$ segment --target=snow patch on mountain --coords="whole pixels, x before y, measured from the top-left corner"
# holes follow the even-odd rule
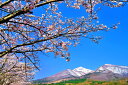
[[[78,76],[82,76],[86,74],[94,72],[93,70],[88,69],[81,67],[77,67],[79,68],[75,68],[74,70],[71,70],[76,73]]]
[[[121,66],[109,64],[106,64],[102,66],[95,71],[98,72],[103,72],[108,71],[106,72],[111,72],[119,74],[128,74],[128,66]]]
[[[69,74],[75,77],[79,77],[89,73],[95,72],[93,70],[87,69],[83,67],[79,67],[72,70],[70,69],[65,70],[68,71]]]

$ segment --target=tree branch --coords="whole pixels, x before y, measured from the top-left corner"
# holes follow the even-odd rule
[[[59,35],[55,35],[46,39],[44,39],[33,41],[29,43],[25,43],[17,45],[13,47],[6,51],[0,52],[0,58],[9,53],[12,53],[12,49],[13,50],[18,47],[30,45],[34,45],[33,44],[45,41],[53,39],[64,35],[65,34],[57,34]]]
[[[14,51],[12,52],[19,53],[23,53],[32,52],[45,50],[46,48],[42,49],[31,50],[19,51]]]
[[[27,43],[20,44],[13,47],[6,51],[0,52],[0,58],[1,58],[5,55],[9,53],[12,53],[14,49],[19,47],[24,46],[32,45],[37,43],[46,41],[57,38],[63,36],[67,37],[66,36],[66,35],[70,35],[75,33],[62,33],[64,34],[60,34],[54,35],[45,39],[38,40]],[[76,32],[76,34],[82,34],[80,33],[84,34],[82,33],[88,33],[86,31],[84,32]],[[39,51],[41,51],[40,49]],[[15,52],[16,52],[16,51],[15,50]],[[19,51],[19,53],[20,53],[20,52]]]
[[[24,14],[28,12],[29,12],[29,8],[26,7],[22,9],[12,13],[5,16],[1,18],[0,19],[0,24],[7,22],[11,19],[22,14]],[[24,10],[25,10],[25,11],[24,12]]]
[[[35,5],[35,7],[39,7],[53,2],[63,1],[65,0],[52,0],[39,4]]]
[[[29,7],[26,7],[22,8],[22,9],[7,15],[1,18],[0,19],[0,24],[7,22],[11,19],[22,14],[24,14],[30,11]],[[36,8],[50,3],[53,2],[64,1],[62,0],[49,0],[51,1],[44,2],[40,4],[36,4],[35,7]],[[13,0],[9,0],[8,2],[11,1]],[[33,9],[34,9],[34,8],[33,7]]]
[[[5,2],[1,4],[0,3],[0,8],[1,8],[6,5],[15,0],[9,0]]]

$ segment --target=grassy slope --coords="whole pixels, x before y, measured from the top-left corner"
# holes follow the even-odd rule
[[[36,85],[128,85],[128,79],[123,79],[115,81],[97,81],[91,80],[81,79],[77,79],[75,80],[63,81],[63,82],[52,84],[33,84]]]
[[[64,81],[59,83],[51,84],[33,84],[36,85],[64,85],[73,84],[73,85],[84,82],[87,80],[85,79],[74,79],[76,80],[72,80]]]

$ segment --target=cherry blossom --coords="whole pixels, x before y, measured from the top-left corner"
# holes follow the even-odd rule
[[[16,68],[15,66],[11,69],[17,69],[16,71],[18,72],[16,77],[21,75],[19,74],[23,74],[22,78],[21,76],[18,80],[15,80],[14,76],[11,76],[11,79],[14,78],[14,81],[18,81],[24,77],[26,75],[21,71],[28,71],[25,73],[32,69],[26,70],[24,69],[26,68],[22,65],[28,63],[31,65],[25,65],[29,67],[34,66],[37,70],[38,68],[38,62],[39,62],[37,54],[40,53],[52,53],[56,56],[58,56],[65,59],[66,61],[70,61],[70,55],[68,51],[68,49],[70,45],[75,46],[80,43],[79,42],[81,38],[82,37],[87,38],[91,40],[96,43],[98,43],[98,40],[102,38],[101,37],[90,35],[94,32],[103,31],[107,31],[111,28],[116,29],[118,25],[118,24],[113,25],[113,27],[108,27],[98,21],[99,17],[98,18],[96,9],[95,11],[95,6],[98,4],[105,5],[111,7],[120,7],[124,5],[124,3],[123,2],[109,1],[104,2],[100,0],[1,0],[0,3],[0,13],[1,11],[0,18],[0,60],[1,58],[0,66],[6,63],[4,68],[2,67],[1,73],[5,72],[4,76],[7,75],[13,75],[13,74],[12,70],[9,71],[6,67],[10,65],[9,69],[15,63],[17,63]],[[68,18],[63,15],[63,12],[61,12],[59,6],[61,4],[67,4],[67,8],[71,7],[77,9],[85,8],[86,12],[87,12],[87,16],[81,16],[77,18]],[[37,11],[37,8],[43,14],[39,16],[36,15]],[[2,78],[4,79],[0,81],[4,81],[5,84],[10,81],[5,82],[6,78]],[[18,69],[20,65],[24,70]],[[4,62],[5,58],[5,56],[8,61]],[[12,59],[13,61],[10,60],[13,56],[14,60]],[[0,79],[2,79],[1,74],[0,75]],[[9,59],[11,63],[9,64]],[[14,82],[12,83],[16,83],[18,82]]]

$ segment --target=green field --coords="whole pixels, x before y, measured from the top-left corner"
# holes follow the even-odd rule
[[[71,80],[65,81],[58,83],[46,84],[33,84],[36,85],[65,85],[70,84],[74,84],[74,85],[79,83],[84,82],[87,80],[85,79],[74,79],[76,80]]]
[[[98,81],[83,79],[74,79],[76,80],[72,80],[64,81],[59,83],[45,84],[32,84],[35,85],[128,85],[128,79],[124,79],[113,81]]]

